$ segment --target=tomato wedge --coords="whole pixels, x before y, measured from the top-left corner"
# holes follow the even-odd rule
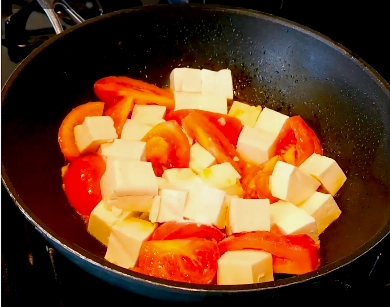
[[[176,120],[182,126],[182,120],[188,115],[193,112],[202,114],[204,116],[212,123],[226,136],[230,143],[236,146],[237,144],[238,138],[240,134],[243,127],[240,120],[234,117],[228,115],[212,112],[200,110],[188,109],[179,110],[168,112],[166,116],[166,120]]]
[[[120,100],[114,104],[110,106],[104,111],[104,115],[109,116],[113,119],[114,123],[114,126],[118,135],[119,139],[124,125],[128,117],[134,106],[134,99],[131,97],[125,97]]]
[[[287,258],[281,258],[273,256],[273,272],[276,274],[284,274],[299,275],[311,272],[314,270],[310,263],[308,262],[303,262],[295,260],[285,259]]]
[[[319,247],[308,235],[280,235],[276,233],[261,231],[248,233],[238,234],[230,236],[218,243],[219,250],[221,255],[227,251],[232,250],[255,249],[263,250],[272,254],[277,257],[291,260],[298,263],[298,264],[310,269],[309,271],[312,271],[318,268],[320,261],[319,252],[318,254]]]
[[[157,124],[143,137],[142,141],[146,142],[146,160],[152,163],[154,169],[157,176],[165,169],[170,168],[187,168],[190,160],[190,145],[187,137],[176,121],[168,121]]]
[[[141,248],[139,256],[139,269],[137,271],[150,276],[181,282],[200,284],[209,284],[213,281],[217,271],[217,261],[219,257],[219,253],[217,245],[212,241],[201,238],[191,238],[187,239],[167,240],[150,241],[144,242]]]
[[[104,173],[106,168],[106,165],[101,155],[93,154],[88,156],[80,157],[70,163],[63,177],[64,189],[65,193],[70,204],[78,213],[84,216],[89,216],[95,207],[102,199],[100,187],[100,180]]]
[[[283,155],[289,150],[291,146],[295,146],[295,159],[294,161],[296,166],[300,165],[310,156],[314,153],[318,154],[323,155],[323,149],[319,140],[315,133],[300,116],[293,116],[287,119],[276,141],[275,151],[275,155]]]
[[[86,116],[100,116],[103,114],[104,106],[104,102],[89,102],[78,106],[70,111],[64,119],[61,124],[58,134],[58,140],[61,152],[62,152],[66,160],[70,161],[74,160],[80,156],[80,152],[77,147],[75,140],[74,131],[74,127],[83,123]]]
[[[238,162],[239,160],[239,156],[234,145],[232,145],[228,139],[213,123],[209,121],[207,117],[198,112],[191,112],[181,121],[188,134],[213,155],[218,163],[229,162],[240,174],[241,168]]]
[[[222,240],[225,236],[220,230],[213,226],[206,225],[192,222],[179,222],[171,221],[163,224],[156,229],[152,235],[150,240],[164,240],[183,239],[188,238],[195,237],[199,238],[212,239],[218,242]]]

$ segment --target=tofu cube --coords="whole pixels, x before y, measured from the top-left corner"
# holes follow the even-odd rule
[[[346,182],[347,178],[343,171],[335,160],[331,158],[314,153],[310,157],[299,166],[299,169],[305,173],[310,175],[319,181],[324,189],[333,196],[335,195],[344,184]]]
[[[218,70],[216,83],[217,94],[224,96],[227,99],[232,100],[233,98],[233,82],[231,70],[227,69],[223,69],[219,71]]]
[[[242,125],[250,127],[254,127],[257,120],[260,114],[262,109],[261,106],[251,106],[247,104],[239,102],[240,101],[233,101],[233,103],[227,115],[237,118],[241,121]]]
[[[107,143],[101,144],[98,152],[103,158],[106,162],[108,157],[119,159],[142,161],[145,161],[145,147],[146,143],[139,141],[131,141],[120,139],[116,139],[111,143]]]
[[[223,254],[218,260],[217,283],[219,285],[235,285],[252,284],[271,281],[274,281],[272,254],[258,250],[240,250],[238,251],[229,251]]]
[[[203,183],[198,183],[193,186],[189,191],[187,198],[187,202],[185,208],[183,216],[188,219],[201,223],[210,225],[214,225],[221,229],[225,227],[226,216],[227,212],[227,205],[225,201],[225,197],[226,193],[223,191],[215,188]]]
[[[318,192],[315,192],[312,196],[301,205],[299,207],[305,211],[310,215],[316,220],[318,230],[318,234],[320,234],[332,223],[340,217],[341,211],[337,204],[332,195]]]
[[[199,174],[202,170],[215,164],[216,160],[212,154],[211,154],[203,147],[198,143],[196,143],[191,147],[190,152],[190,159],[189,166],[194,173]]]
[[[228,211],[228,226],[227,232],[230,234],[246,232],[259,231],[270,231],[271,227],[270,210],[270,201],[267,199],[252,199],[232,198],[230,204]]]
[[[104,143],[111,142],[118,137],[112,118],[109,116],[93,116],[89,117],[87,116],[84,121],[83,124],[75,126],[74,129],[75,140],[77,147],[82,154],[87,153],[96,153],[100,145]]]
[[[298,207],[291,203],[283,201],[279,201],[274,203],[270,207],[271,225],[276,225],[281,232],[285,235],[302,234],[306,234],[312,238],[316,242],[318,242],[318,237],[319,235],[317,225],[315,219],[304,210]]]
[[[135,104],[133,109],[132,112],[131,118],[132,120],[136,120],[143,123],[148,125],[153,126],[163,121],[166,112],[166,108],[165,106],[153,105],[139,105]]]
[[[239,136],[237,144],[237,151],[241,156],[245,160],[252,163],[256,164],[260,164],[268,160],[273,151],[274,145],[276,138],[270,134],[262,132],[259,130],[248,126],[244,126]]]
[[[231,186],[236,185],[241,177],[239,173],[236,170],[229,162],[224,162],[226,163],[216,164],[207,168],[203,169],[199,174],[203,181],[209,185],[216,188],[221,189],[227,188]]]
[[[261,112],[254,126],[254,128],[258,129],[263,132],[269,133],[270,134],[276,138],[280,132],[285,122],[289,117],[288,116],[281,113],[268,108],[264,108]]]
[[[173,169],[168,169],[163,172],[162,178],[166,179],[168,183],[168,184],[163,185],[162,187],[170,187],[170,188],[182,190],[189,191],[193,185],[200,183],[202,183],[202,179],[198,176],[189,168],[171,168]]]
[[[278,161],[269,179],[269,185],[271,193],[273,196],[282,200],[293,203],[294,205],[298,205],[302,203],[308,199],[318,188],[320,186],[320,182],[303,172],[298,168],[290,164],[280,161]]]
[[[150,222],[155,222],[162,223],[172,221],[182,221],[188,193],[187,191],[176,190],[170,189],[162,189],[159,193],[159,197],[155,197],[152,206],[149,216]]]
[[[106,170],[101,179],[100,184],[102,196],[103,200],[116,207],[125,211],[149,212],[154,196],[158,194],[158,183],[151,164],[150,162],[124,160],[108,159],[106,165]]]
[[[136,120],[131,119],[127,119],[122,130],[121,137],[122,140],[135,141],[141,141],[144,136],[150,131],[152,127],[149,125],[143,123]]]
[[[185,68],[176,68],[171,71],[170,77],[170,88],[177,92],[183,92],[200,93],[202,90],[201,69]]]
[[[110,262],[126,269],[132,268],[136,266],[142,244],[150,237],[158,225],[151,222],[136,218],[129,218],[116,223],[113,227],[109,239],[105,259]]]
[[[180,92],[174,92],[175,107],[174,110],[189,109],[200,109],[201,105],[202,105],[203,95],[202,93],[198,93]]]
[[[217,75],[218,73],[219,72],[206,69],[202,69],[201,72],[202,89],[202,93],[207,94],[213,94],[217,93]]]
[[[125,211],[121,209],[114,206],[110,206],[105,202],[104,201],[105,207],[110,210],[112,210],[111,211],[115,217],[119,217],[124,216],[127,218],[128,217],[138,217],[140,216],[140,212],[132,211]]]
[[[224,114],[228,114],[228,106],[226,97],[220,94],[206,94],[202,93],[200,102],[199,107],[200,110]]]
[[[88,221],[87,231],[94,237],[104,245],[107,246],[110,233],[111,233],[111,229],[117,222],[126,218],[132,214],[129,212],[125,212],[118,216],[114,215],[112,211],[107,209],[104,203],[104,201],[100,201],[99,203],[92,211]]]

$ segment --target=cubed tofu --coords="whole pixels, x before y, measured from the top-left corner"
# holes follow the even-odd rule
[[[204,169],[215,164],[216,160],[212,154],[211,154],[203,147],[198,143],[196,143],[191,147],[190,152],[190,159],[189,166],[194,173],[198,174]]]
[[[201,93],[178,92],[177,92],[178,91],[174,92],[175,108],[174,110],[189,109],[200,109],[201,103],[202,105],[203,94]]]
[[[186,109],[197,109],[202,110],[224,114],[227,114],[227,101],[225,97],[221,95],[217,94],[190,93],[188,92],[174,92],[175,102],[175,110]]]
[[[221,189],[228,188],[237,184],[241,176],[232,165],[228,161],[223,163],[214,165],[204,169],[199,173],[199,175],[205,183],[216,188]]]
[[[335,160],[331,158],[314,153],[298,167],[303,172],[312,176],[319,181],[324,189],[333,196],[335,195],[344,184],[346,182],[347,178],[343,171]]]
[[[159,193],[159,197],[155,197],[150,211],[149,218],[151,222],[165,223],[171,221],[182,221],[188,193],[187,191],[168,189],[162,189]]]
[[[126,216],[127,217],[139,217],[141,213],[140,212],[132,211],[125,211],[121,209],[114,206],[109,206],[105,201],[104,203],[106,208],[110,210],[114,215],[116,217]]]
[[[259,131],[265,132],[270,134],[274,137],[276,138],[281,130],[285,122],[289,117],[288,116],[281,113],[268,108],[264,108],[261,112],[254,126],[255,128],[261,130]]]
[[[115,129],[113,119],[109,116],[92,116],[90,117],[86,116],[82,124],[74,127],[74,132],[75,140],[77,147],[82,154],[87,153],[96,153],[100,145],[104,143],[111,142],[119,137],[118,136]]]
[[[146,212],[150,210],[154,196],[158,194],[158,183],[151,164],[150,162],[138,161],[132,161],[112,159],[107,159],[106,170],[101,179],[100,184],[102,196],[103,200],[120,209],[127,211],[133,211]]]
[[[270,211],[270,201],[267,199],[250,199],[234,198],[230,201],[230,205],[228,211],[228,224],[227,231],[229,234],[246,232],[259,231],[270,231],[271,226]]]
[[[184,212],[183,217],[201,223],[210,225],[214,225],[221,229],[225,227],[227,210],[227,204],[225,201],[225,197],[226,193],[223,191],[210,186],[202,182],[194,185],[190,189],[187,197],[187,201]]]
[[[279,201],[274,203],[270,207],[271,225],[276,225],[281,233],[286,235],[301,234],[306,234],[312,238],[316,242],[318,242],[318,237],[319,235],[317,225],[315,219],[304,210],[298,207],[291,203],[283,201]]]
[[[336,220],[338,219],[341,214],[341,211],[337,204],[332,195],[319,192],[315,192],[312,196],[301,205],[299,207],[305,211],[310,215],[316,220],[318,230],[318,234],[320,234]]]
[[[168,184],[164,184],[163,187],[168,187],[176,189],[184,190],[189,191],[193,185],[198,183],[202,183],[202,179],[198,176],[189,168],[171,168],[173,169],[168,169],[163,172],[162,178],[166,179],[168,182]]]
[[[231,70],[227,69],[223,69],[219,71],[218,70],[216,83],[217,94],[224,96],[226,99],[231,100],[233,99],[233,82]]]
[[[112,228],[108,243],[105,259],[110,262],[119,266],[127,269],[135,267],[137,263],[142,243],[149,239],[158,225],[138,218],[129,218],[118,222]]]
[[[127,119],[122,130],[121,137],[122,140],[135,141],[141,141],[144,136],[150,131],[152,127],[151,126],[135,120],[129,119]]]
[[[129,212],[123,212],[118,216],[114,215],[112,211],[107,209],[103,201],[100,201],[98,205],[93,209],[89,218],[88,223],[87,229],[89,233],[104,245],[107,246],[110,233],[111,233],[111,229],[117,222],[126,218],[132,214]]]
[[[269,179],[269,184],[270,190],[273,196],[279,199],[298,205],[302,203],[308,199],[318,188],[321,183],[309,175],[303,172],[298,168],[290,164],[280,161],[278,161]]]
[[[141,161],[145,161],[145,147],[146,143],[141,141],[131,141],[120,139],[116,139],[111,143],[105,143],[100,145],[98,152],[103,158],[106,162],[108,157],[120,159]]]
[[[202,89],[201,70],[192,68],[176,68],[171,71],[170,77],[170,88],[177,92],[182,92],[201,93]]]
[[[242,158],[249,162],[256,164],[260,164],[268,160],[270,156],[274,150],[274,143],[276,139],[275,137],[269,134],[248,126],[244,126],[239,136],[237,144],[237,152],[240,154]]]
[[[132,120],[136,120],[145,124],[152,126],[156,125],[158,123],[162,122],[166,113],[166,108],[165,106],[153,105],[139,105],[135,104],[133,109],[132,112],[131,118]]]
[[[202,93],[207,94],[213,94],[217,93],[217,75],[218,73],[219,72],[206,69],[202,69],[201,72],[202,89]]]
[[[228,113],[228,115],[239,119],[244,126],[252,127],[253,128],[260,114],[262,109],[261,106],[251,106],[247,104],[239,102],[240,101],[233,101],[233,103]]]
[[[258,250],[241,250],[239,251],[228,251],[221,256],[218,260],[217,283],[219,285],[235,285],[252,284],[271,281],[274,281],[272,254]]]

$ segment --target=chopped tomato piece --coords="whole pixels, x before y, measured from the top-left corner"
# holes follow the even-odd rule
[[[319,247],[308,235],[280,235],[276,233],[261,231],[255,232],[237,234],[230,236],[218,243],[219,250],[221,255],[228,251],[232,250],[255,249],[263,250],[272,254],[277,257],[288,259],[308,267],[312,270],[318,269],[320,259],[318,251]]]
[[[95,207],[102,199],[100,187],[100,180],[104,173],[106,168],[105,162],[101,156],[96,154],[81,157],[71,162],[63,178],[64,187],[65,193],[70,204],[78,213],[84,216],[89,216]]]
[[[229,142],[235,146],[237,145],[238,138],[241,132],[243,126],[240,120],[234,117],[228,115],[212,112],[200,110],[186,109],[168,112],[166,116],[166,120],[176,120],[182,126],[182,119],[183,119],[192,112],[199,113],[203,115],[211,122],[228,138]]]
[[[234,145],[232,145],[228,139],[213,123],[209,121],[207,117],[200,113],[196,112],[191,112],[181,121],[188,134],[213,155],[218,163],[229,162],[240,174],[241,170],[239,162],[239,156]]]
[[[187,238],[194,237],[209,239],[213,239],[219,242],[224,238],[224,234],[217,228],[213,226],[206,225],[193,222],[180,222],[170,221],[172,222],[167,222],[158,227],[151,236],[151,240],[164,240],[183,239]]]
[[[135,103],[140,104],[154,104],[163,105],[170,109],[174,109],[174,100],[173,93],[168,90],[160,88],[152,84],[147,83],[143,81],[129,78],[123,76],[119,77],[113,76],[105,77],[95,82],[94,87],[95,94],[104,102],[110,105],[125,97],[131,96],[135,99]]]
[[[141,248],[139,256],[139,267],[141,272],[147,275],[170,280],[189,283],[200,284],[210,284],[213,280],[217,271],[217,261],[219,257],[219,253],[217,245],[212,241],[201,238],[189,238],[187,239],[165,240],[150,241],[144,242]]]
[[[121,99],[104,111],[104,116],[109,116],[113,119],[115,128],[119,138],[121,135],[122,130],[125,123],[129,115],[133,108],[134,104],[134,99],[131,97],[125,97]]]
[[[295,165],[298,166],[302,164],[306,159],[314,153],[318,154],[323,155],[323,149],[319,140],[315,133],[300,116],[293,116],[287,119],[276,141],[275,154],[285,156],[293,144],[295,151]],[[288,155],[292,155],[289,152]]]
[[[100,116],[103,114],[104,104],[103,102],[89,102],[84,104],[80,105],[73,109],[68,114],[64,119],[59,129],[58,136],[58,140],[61,151],[66,159],[69,161],[73,161],[80,156],[80,152],[77,147],[75,140],[74,131],[74,127],[83,123],[86,116]]]
[[[281,258],[273,256],[273,272],[276,274],[284,274],[299,275],[307,273],[314,271],[316,268],[315,266],[314,268],[310,262],[305,262],[283,258]]]
[[[187,168],[190,160],[190,145],[187,137],[176,121],[167,121],[158,124],[151,129],[143,138],[142,141],[146,142],[146,155],[147,161],[151,162],[155,170],[161,168]],[[162,170],[158,170],[159,173]]]

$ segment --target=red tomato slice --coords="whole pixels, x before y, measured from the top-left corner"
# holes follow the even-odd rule
[[[277,139],[276,144],[275,155],[282,155],[288,151],[291,145],[295,145],[295,165],[298,166],[302,164],[306,159],[314,153],[318,154],[323,155],[323,149],[319,140],[315,133],[300,116],[293,116],[287,119]]]
[[[284,274],[299,275],[311,272],[314,270],[310,263],[308,262],[304,262],[282,258],[277,257],[273,256],[273,272],[276,274]]]
[[[171,221],[163,224],[156,229],[152,235],[150,240],[165,240],[182,239],[194,237],[201,238],[209,239],[213,239],[219,242],[224,238],[224,234],[217,228],[213,226],[205,225],[192,222],[179,222]]]
[[[104,173],[106,168],[105,162],[101,156],[96,154],[81,157],[70,163],[63,179],[65,193],[70,204],[78,213],[85,216],[89,216],[95,207],[101,200],[100,180]]]
[[[234,145],[232,145],[226,136],[211,122],[202,114],[198,112],[190,112],[182,121],[183,126],[187,132],[192,138],[196,139],[198,143],[211,153],[214,156],[218,163],[222,163],[227,162],[231,163],[234,168],[240,173],[241,169],[238,161],[235,161],[239,156]]]
[[[189,283],[200,284],[210,284],[213,280],[217,271],[217,261],[219,257],[219,253],[217,245],[212,241],[200,238],[191,238],[187,239],[167,240],[150,241],[144,242],[141,248],[139,256],[139,271],[147,275],[170,280]]]
[[[118,138],[120,138],[123,127],[128,117],[134,106],[134,99],[131,97],[125,97],[112,105],[104,111],[104,115],[106,116],[110,116],[113,120],[114,122],[114,126],[118,135]]]
[[[221,255],[227,251],[233,250],[254,249],[259,249],[270,253],[277,257],[283,258],[295,261],[310,268],[310,271],[317,269],[320,263],[320,259],[318,251],[319,247],[308,235],[280,235],[276,233],[261,231],[256,232],[246,233],[232,235],[221,241],[218,245]]]
[[[168,121],[157,124],[143,137],[142,141],[146,142],[146,157],[147,161],[151,162],[155,170],[161,167],[166,168],[187,168],[190,160],[190,145],[187,137],[176,121]],[[158,173],[162,171],[159,169]]]
[[[166,120],[176,120],[182,126],[182,119],[183,119],[192,112],[199,113],[206,117],[212,123],[228,138],[229,142],[235,146],[237,145],[238,138],[241,132],[243,126],[240,120],[236,118],[231,116],[218,113],[200,110],[186,109],[181,110],[173,111],[167,113]]]

